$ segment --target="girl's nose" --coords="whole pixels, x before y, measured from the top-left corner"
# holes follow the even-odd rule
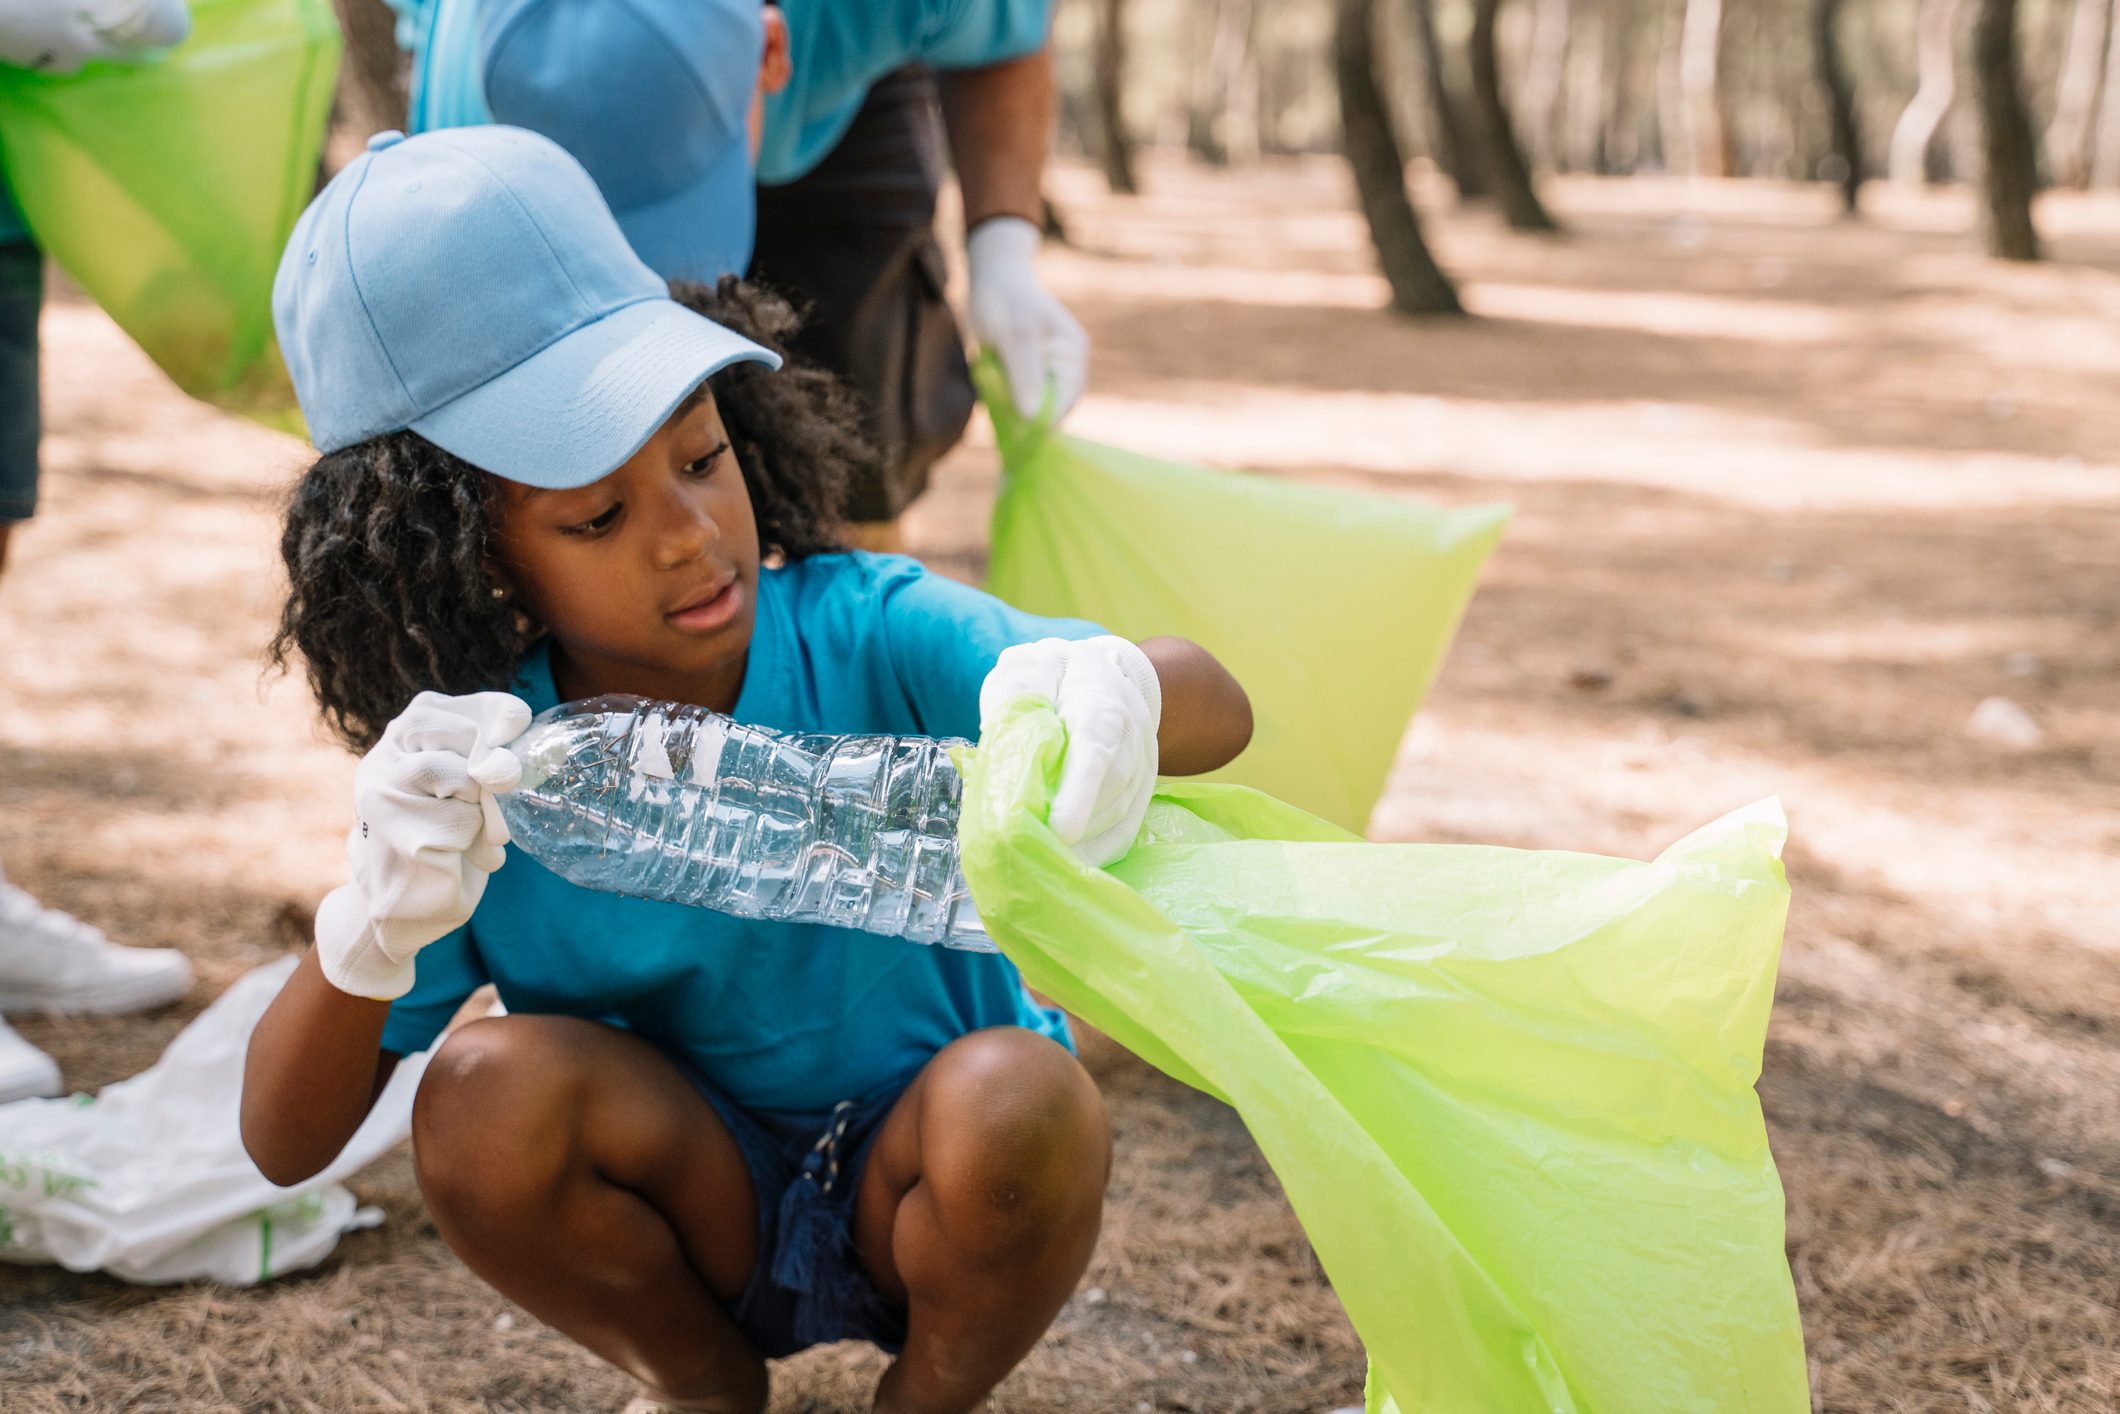
[[[673,487],[664,499],[656,546],[657,568],[668,569],[677,568],[696,560],[718,541],[720,534],[718,524],[706,508]]]

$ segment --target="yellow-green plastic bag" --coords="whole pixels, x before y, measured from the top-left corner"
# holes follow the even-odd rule
[[[1170,633],[1197,641],[1229,668],[1250,693],[1255,719],[1254,741],[1237,761],[1211,778],[1253,786],[1356,831],[1364,830],[1411,716],[1434,676],[1509,513],[1505,505],[1450,509],[1157,460],[1057,433],[1043,422],[1019,417],[990,359],[979,371],[1006,472],[993,516],[989,592],[1030,612],[1090,619],[1130,639]]]
[[[963,755],[962,864],[986,928],[1029,983],[1172,1076],[1233,1104],[1272,1165],[1371,1357],[1373,1392],[1408,1414],[1574,1411],[1797,1414],[1809,1408],[1801,1330],[1783,1244],[1784,1202],[1755,1092],[1788,895],[1779,855],[1786,829],[1777,803],[1765,801],[1698,830],[1651,862],[1473,846],[1372,844],[1244,787],[1164,783],[1139,844],[1106,873],[1083,867],[1044,825],[1065,737],[1050,709],[1024,702]]]
[[[298,426],[291,389],[274,345],[270,301],[274,270],[292,226],[313,192],[341,45],[329,0],[191,0],[193,33],[173,50],[134,63],[97,62],[63,77],[0,67],[0,167],[37,241],[183,390],[196,397],[282,425]]]

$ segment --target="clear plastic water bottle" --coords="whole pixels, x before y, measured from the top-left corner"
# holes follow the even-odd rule
[[[525,764],[522,786],[499,800],[515,843],[559,876],[587,888],[709,908],[740,917],[835,926],[972,950],[992,951],[959,868],[957,838],[961,782],[946,752],[959,741],[921,737],[789,735],[738,722],[702,707],[616,695],[560,705],[539,715],[512,747]]]

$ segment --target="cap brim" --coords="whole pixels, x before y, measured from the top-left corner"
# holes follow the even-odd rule
[[[623,232],[643,262],[665,279],[684,279],[711,283],[725,274],[742,275],[749,266],[755,235],[757,189],[746,139],[728,143],[724,152],[701,177],[679,192],[652,204],[613,212]]]
[[[483,470],[536,488],[569,490],[610,474],[636,452],[702,381],[733,362],[756,361],[777,368],[781,360],[770,351],[668,299],[648,299],[626,306],[574,330],[526,360],[411,423],[412,430]]]

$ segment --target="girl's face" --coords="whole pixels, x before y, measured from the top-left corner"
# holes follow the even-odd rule
[[[760,556],[756,524],[747,490],[711,394],[702,386],[619,468],[599,481],[572,490],[546,491],[504,481],[496,536],[501,567],[523,610],[547,629],[553,638],[555,675],[563,699],[612,692],[688,701],[727,711],[735,702],[753,629]]]

